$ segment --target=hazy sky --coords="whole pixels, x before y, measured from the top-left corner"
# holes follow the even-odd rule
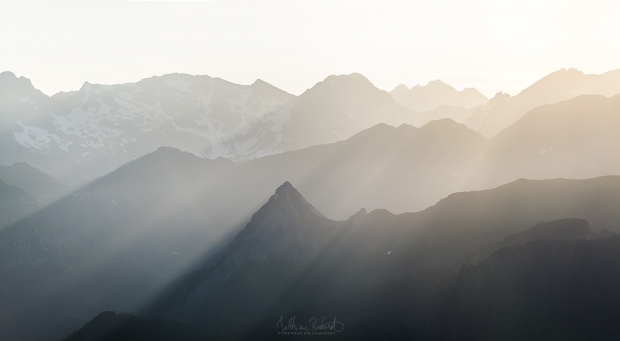
[[[362,73],[381,89],[389,90],[402,82],[410,86],[439,78],[459,89],[473,85],[489,97],[500,90],[514,95],[539,78],[562,67],[573,67],[588,73],[599,73],[620,68],[620,1],[473,1],[374,1],[262,0],[164,1],[14,1],[0,0],[0,71],[8,70],[31,79],[34,85],[48,94],[80,88],[84,81],[106,84],[132,82],[155,75],[177,72],[215,76],[241,84],[251,84],[257,77],[297,95],[331,74]]]

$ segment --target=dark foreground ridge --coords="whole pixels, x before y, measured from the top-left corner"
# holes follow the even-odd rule
[[[501,198],[526,184],[545,184],[525,182],[500,189],[501,195],[488,202],[495,212],[472,216],[469,210],[460,219],[455,204],[466,196],[469,205],[476,196],[479,208],[495,190],[452,197],[427,212],[396,216],[384,210],[362,211],[343,221],[332,221],[319,214],[290,183],[286,182],[278,188],[268,202],[256,212],[243,231],[237,235],[212,268],[203,270],[179,286],[179,290],[171,289],[161,304],[155,304],[144,316],[177,322],[177,326],[187,325],[213,340],[270,340],[281,335],[276,322],[294,316],[306,329],[314,317],[335,319],[345,327],[332,335],[337,340],[409,339],[414,340],[550,340],[583,339],[590,335],[603,340],[620,336],[620,332],[611,322],[620,317],[620,266],[620,237],[608,231],[595,232],[586,219],[563,219],[540,223],[527,223],[536,216],[524,218],[519,205],[506,205]],[[571,205],[556,208],[556,212],[567,212],[579,216],[589,216],[591,205],[582,202],[587,192],[577,191],[582,194],[566,198]],[[605,226],[598,221],[616,221],[615,215],[599,216],[594,226]],[[473,256],[479,257],[473,265],[461,265]],[[131,320],[138,330],[148,322]],[[440,210],[445,205],[453,215],[445,221],[446,211]],[[493,234],[501,238],[498,242],[488,241]],[[505,214],[516,208],[520,214]],[[111,326],[126,330],[125,324]],[[481,226],[465,230],[460,226]],[[526,222],[530,228],[518,227]]]
[[[171,321],[144,319],[132,314],[120,313],[112,311],[104,311],[83,326],[62,340],[65,341],[169,341],[175,340],[184,341],[201,341],[205,339],[201,334],[181,324]]]

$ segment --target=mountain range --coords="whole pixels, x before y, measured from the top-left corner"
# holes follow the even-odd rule
[[[489,99],[474,88],[466,88],[461,91],[458,91],[449,85],[444,83],[440,80],[435,80],[430,82],[425,86],[417,85],[409,89],[406,85],[401,84],[394,88],[390,93],[396,101],[418,112],[426,112],[431,111],[440,106],[449,106],[460,107],[468,109],[486,104]]]
[[[620,93],[620,70],[614,70],[598,75],[584,73],[575,69],[561,69],[542,78],[518,94],[513,96],[500,92],[486,103],[473,107],[442,105],[424,114],[418,124],[422,124],[434,119],[451,118],[458,122],[463,124],[489,138],[494,136],[520,119],[528,112],[538,107],[572,99],[581,95],[599,95],[610,97]]]
[[[145,79],[136,83],[107,86],[85,83],[79,91],[49,97],[34,88],[28,79],[4,71],[0,76],[0,112],[3,118],[2,149],[0,159],[2,163],[26,162],[66,182],[76,183],[103,175],[131,160],[153,151],[162,146],[170,146],[207,158],[225,157],[240,160],[341,140],[378,123],[397,125],[414,120],[416,113],[396,103],[389,94],[376,88],[365,78],[358,74],[329,77],[297,98],[260,80],[249,86],[234,84],[218,78],[173,74]]]
[[[359,132],[380,123],[397,126],[404,123],[419,127],[433,120],[452,118],[489,138],[518,120],[527,112],[539,106],[570,99],[581,94],[596,94],[610,96],[620,92],[620,74],[617,70],[600,75],[586,75],[574,69],[563,69],[545,77],[514,97],[501,93],[489,100],[474,89],[458,91],[440,81],[434,81],[423,87],[399,86],[390,93],[380,90],[360,74],[330,76],[299,96],[291,95],[259,79],[251,85],[239,85],[217,78],[179,74],[172,74],[145,79],[136,83],[113,85],[84,84],[78,91],[60,93],[50,97],[35,89],[28,79],[6,72],[0,73],[0,112],[3,129],[0,133],[0,163],[6,165],[23,161],[68,184],[77,184],[106,174],[125,163],[164,146],[174,147],[204,158],[225,157],[235,161],[243,161],[259,157],[347,139]]]
[[[325,297],[336,297],[349,289],[360,288],[411,273],[458,263],[474,254],[478,249],[543,221],[572,217],[587,219],[594,230],[617,231],[620,220],[616,207],[620,201],[620,180],[616,177],[580,180],[519,181],[493,190],[454,194],[422,212],[395,215],[385,210],[361,211],[345,220],[335,221],[325,217],[311,205],[288,183],[280,186],[275,195],[252,216],[243,230],[217,223],[225,216],[214,212],[229,209],[226,196],[206,202],[181,183],[190,173],[207,171],[202,162],[209,162],[213,172],[227,170],[215,160],[202,160],[187,154],[197,161],[194,170],[177,162],[166,162],[171,167],[164,176],[170,182],[157,187],[157,174],[139,180],[129,176],[131,164],[104,178],[0,231],[0,275],[5,278],[0,289],[2,305],[0,333],[8,339],[46,339],[52,336],[59,339],[104,309],[140,312],[192,324],[203,332],[217,334],[221,331],[203,323],[212,318],[224,327],[236,320],[241,311],[254,312],[244,305],[253,301],[259,309],[272,309],[267,304],[300,275],[299,270],[316,268],[296,286],[324,288],[323,276],[339,273],[323,293]],[[34,330],[27,326],[31,320],[41,321]],[[228,294],[238,298],[233,305],[228,299]],[[176,173],[175,169],[185,169],[186,173]],[[176,152],[169,156],[184,157]],[[184,202],[181,194],[189,196]],[[178,193],[171,188],[182,188]]]
[[[358,211],[358,217],[369,215],[383,222],[368,226],[387,225],[410,216],[441,231],[449,225],[457,229],[440,232],[451,239],[441,242],[423,227],[417,228],[412,249],[425,251],[431,242],[440,255],[418,254],[400,268],[415,271],[449,264],[470,257],[478,248],[543,221],[574,217],[588,219],[596,229],[616,231],[614,191],[619,187],[612,179],[520,181],[489,191],[454,194],[449,193],[490,188],[525,177],[533,179],[594,177],[606,174],[620,174],[615,158],[619,111],[618,98],[589,95],[533,110],[510,128],[490,140],[449,119],[434,121],[422,127],[377,125],[343,141],[237,162],[223,158],[206,159],[172,148],[163,148],[127,163],[115,171],[75,190],[63,198],[42,208],[37,197],[8,184],[6,213],[14,214],[0,233],[0,268],[3,278],[12,278],[3,284],[3,292],[12,294],[3,300],[2,329],[6,335],[23,329],[35,310],[39,320],[51,322],[39,330],[72,330],[105,309],[135,312],[165,289],[168,284],[197,266],[215,266],[217,257],[279,185],[288,180],[301,190],[318,211],[337,221],[344,221]],[[20,184],[36,183],[32,174],[42,175],[26,167],[26,171],[13,172],[27,177]],[[70,312],[59,321],[48,318],[57,309]],[[489,194],[504,192],[514,193],[515,199],[504,200]],[[580,199],[597,209],[595,214],[580,207]],[[419,213],[394,216],[381,208],[397,213],[424,210]],[[373,278],[356,278],[355,283],[366,283]],[[486,214],[485,221],[476,220],[479,212]],[[46,183],[57,184],[56,180],[42,176]],[[544,190],[536,190],[539,183],[548,184]],[[494,228],[485,232],[476,231],[482,227]]]
[[[459,92],[439,81],[401,93],[417,92],[417,104],[434,108],[423,113],[398,102],[397,95],[379,90],[362,75],[331,76],[296,97],[259,80],[246,87],[216,78],[176,74],[146,79],[137,83],[110,86],[86,84],[78,91],[45,96],[26,79],[0,73],[0,141],[0,217],[0,338],[24,340],[60,339],[96,316],[92,323],[72,335],[96,335],[110,326],[126,326],[144,331],[163,319],[161,333],[196,336],[195,332],[224,339],[266,336],[263,323],[294,312],[327,309],[334,302],[348,302],[339,307],[361,331],[363,318],[346,309],[350,297],[407,283],[420,288],[433,299],[413,295],[433,319],[455,318],[455,325],[467,325],[463,317],[478,308],[448,299],[453,289],[479,294],[475,286],[462,285],[458,278],[484,281],[502,254],[514,254],[500,262],[510,268],[520,259],[557,247],[568,256],[581,239],[590,239],[589,247],[598,248],[619,233],[620,163],[616,158],[620,125],[620,100],[617,71],[591,76],[572,69],[556,71],[514,97],[501,93],[487,101],[470,90]],[[439,335],[433,328],[392,334],[409,335]],[[564,244],[540,244],[540,250],[527,244],[550,239]],[[465,315],[445,307],[453,302],[463,305]],[[138,314],[148,320],[130,315],[101,312],[109,309]],[[462,264],[478,265],[484,270],[459,270]],[[405,311],[415,321],[419,309]],[[434,320],[421,320],[428,327]]]

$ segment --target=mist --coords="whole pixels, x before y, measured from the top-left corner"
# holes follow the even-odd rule
[[[618,262],[620,251],[620,73],[616,40],[618,6],[608,1],[590,5],[577,1],[514,4],[442,2],[260,2],[190,1],[27,2],[2,5],[0,18],[0,94],[0,339],[25,341],[224,340],[322,339],[353,340],[399,339],[420,340],[616,340],[619,336],[620,300]]]

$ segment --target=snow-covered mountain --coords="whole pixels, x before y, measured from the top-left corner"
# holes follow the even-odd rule
[[[298,97],[285,92],[259,79],[251,85],[239,85],[217,78],[179,74],[172,74],[145,79],[136,83],[113,85],[100,85],[85,83],[79,91],[61,93],[49,97],[33,87],[28,79],[4,71],[0,76],[0,138],[3,146],[0,150],[0,163],[7,165],[16,162],[26,162],[66,182],[76,182],[105,174],[126,162],[151,152],[162,146],[170,146],[207,158],[227,157],[234,160],[244,160],[271,154],[345,139],[360,131],[378,123],[397,125],[413,122],[417,114],[394,101],[389,94],[374,87],[370,81],[358,74],[330,77]]]
[[[2,161],[6,164],[18,161],[26,161],[60,178],[77,178],[82,181],[84,177],[103,175],[130,160],[150,152],[161,146],[171,146],[205,157],[229,156],[246,155],[250,144],[226,144],[232,137],[247,135],[252,125],[294,97],[260,80],[249,86],[235,84],[216,78],[175,74],[145,79],[137,83],[107,86],[85,83],[79,91],[49,98],[37,90],[24,78],[17,79],[12,73],[3,73],[0,77],[6,85],[0,89],[9,89],[2,96],[3,137],[7,140],[14,139],[10,151],[3,151]]]

